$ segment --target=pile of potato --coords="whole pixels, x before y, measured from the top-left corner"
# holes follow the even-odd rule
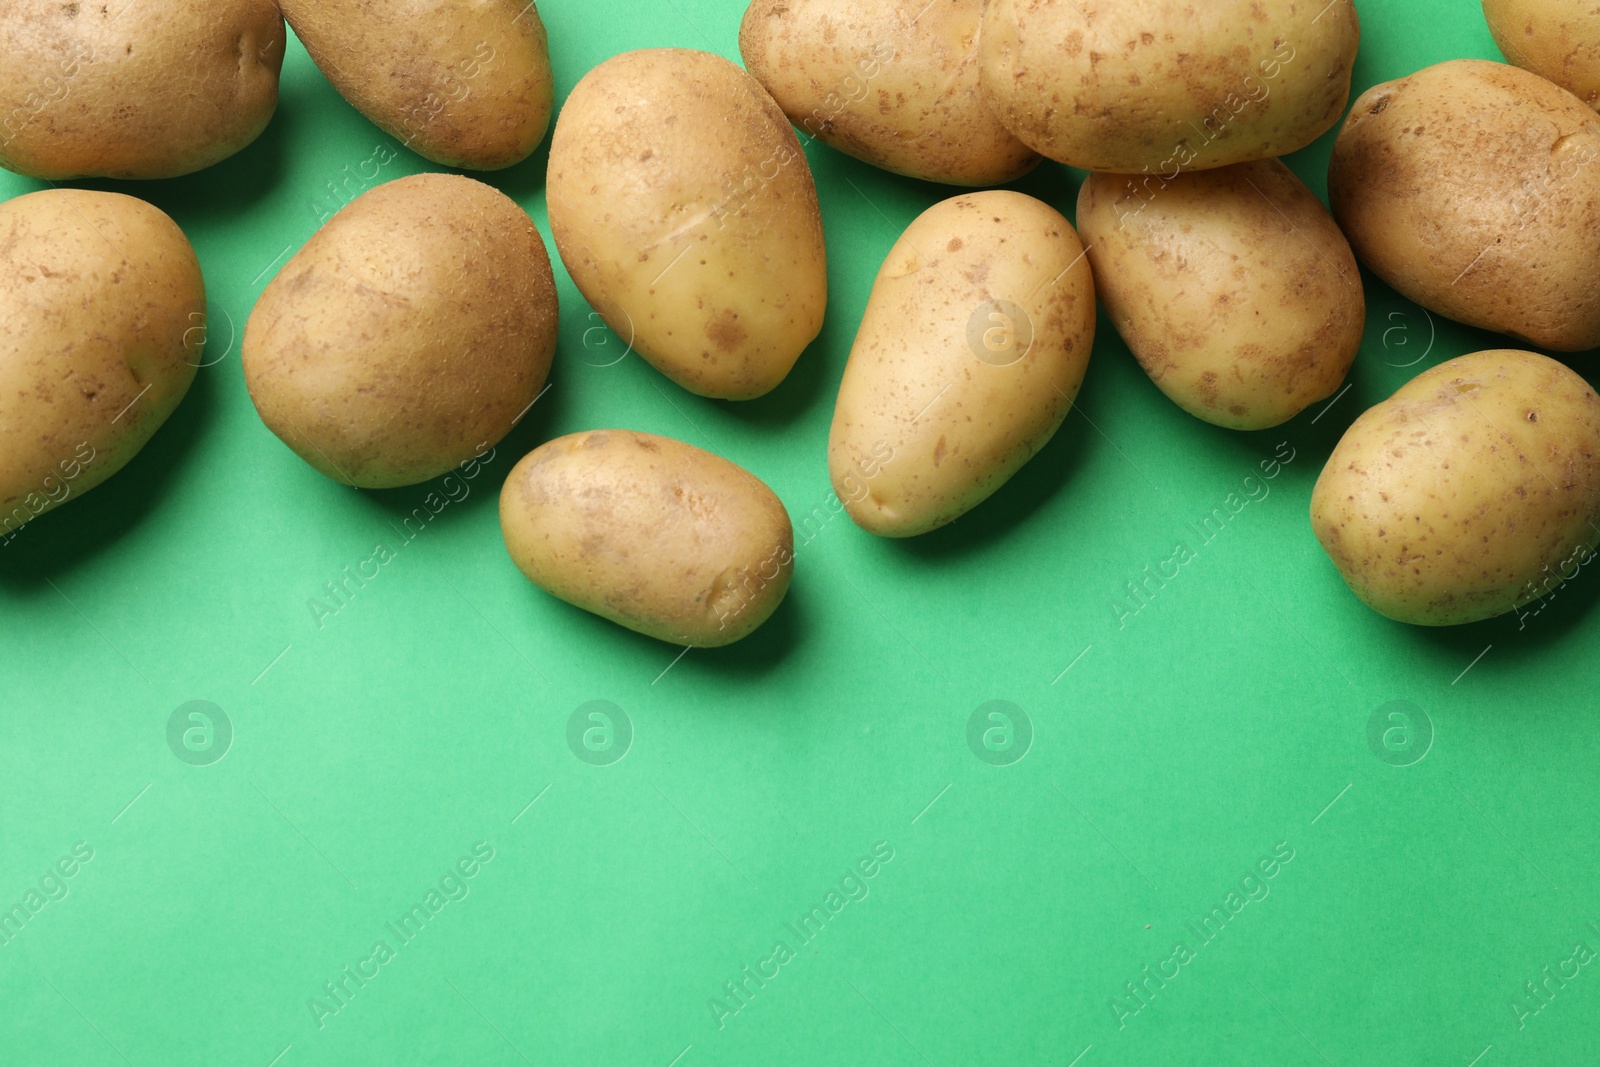
[[[662,48],[620,54],[587,73],[566,101],[550,139],[548,224],[561,260],[588,304],[667,380],[702,397],[744,401],[776,390],[821,331],[829,290],[820,204],[804,148],[813,140],[908,178],[966,188],[915,219],[884,256],[841,381],[825,458],[835,491],[858,526],[886,538],[923,535],[977,508],[1052,439],[1079,392],[1094,344],[1097,301],[1153,383],[1189,415],[1235,431],[1279,426],[1340,389],[1361,346],[1366,310],[1359,262],[1426,309],[1548,349],[1576,353],[1600,342],[1600,16],[1551,0],[1483,0],[1487,20],[1512,65],[1458,59],[1366,91],[1338,131],[1328,178],[1332,213],[1279,159],[1324,135],[1345,115],[1360,32],[1353,0],[1149,0],[1135,5],[1032,0],[752,0],[739,29],[744,68],[707,52]],[[555,102],[546,30],[525,0],[179,0],[122,5],[15,0],[0,8],[0,164],[39,179],[176,177],[211,165],[249,145],[273,116],[288,22],[333,86],[371,121],[435,164],[490,171],[520,163],[545,139]],[[354,487],[426,482],[503,439],[542,392],[557,348],[558,292],[543,236],[513,200],[469,177],[424,174],[376,186],[327,221],[262,292],[243,336],[244,378],[262,421],[315,470]],[[1600,544],[1600,396],[1562,363],[1525,350],[1468,354],[1428,369],[1350,426],[1312,494],[1312,530],[1354,593],[1389,618],[1427,626],[1473,622],[1518,608]],[[57,188],[0,205],[0,534],[114,475],[158,429],[193,381],[204,333],[205,289],[194,252],[171,219],[132,196]],[[720,646],[745,637],[774,613],[791,583],[794,535],[781,501],[752,473],[687,443],[604,428],[551,440],[518,462],[501,492],[502,533],[516,567],[551,594],[634,630],[688,646]],[[1048,160],[1083,170],[1076,226],[1039,199],[999,188]]]

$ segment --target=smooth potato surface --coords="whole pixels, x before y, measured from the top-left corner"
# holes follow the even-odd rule
[[[1568,0],[1483,0],[1484,14],[1495,41],[1509,62],[1550,80],[1580,98],[1587,105],[1600,111],[1600,6]]]

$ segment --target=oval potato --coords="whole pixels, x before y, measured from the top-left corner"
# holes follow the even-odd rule
[[[4,427],[4,448],[0,450],[0,536],[8,537],[28,521],[100,484],[131,461],[172,413],[193,383],[205,338],[206,296],[199,263],[185,235],[167,215],[141,200],[115,193],[62,189],[30,193],[0,205],[0,395],[0,427]]]
[[[725,459],[672,439],[624,430],[603,430],[567,435],[539,447],[516,465],[503,487],[500,505],[502,530],[511,559],[527,578],[552,595],[630,629],[672,643],[696,647],[724,646],[747,636],[770,617],[787,593],[793,569],[793,531],[783,504],[760,479]]]
[[[965,194],[934,205],[915,220],[891,249],[875,281],[840,387],[829,442],[829,467],[833,488],[858,526],[881,536],[908,538],[952,522],[992,494],[1048,442],[1063,421],[1080,387],[1092,350],[1095,321],[1094,283],[1077,235],[1064,217],[1039,200],[1007,190]]]
[[[1592,108],[1600,110],[1600,9],[1592,4],[1576,4],[1569,0],[1483,0],[1483,10],[1494,40],[1511,63],[1546,78],[1570,92]]]
[[[1391,619],[1419,625],[1449,625],[1478,621],[1511,611],[1553,590],[1591,557],[1600,536],[1600,397],[1579,375],[1548,357],[1516,350],[1495,350],[1458,357],[1426,371],[1356,420],[1335,448],[1314,489],[1310,511],[1315,534],[1349,586],[1366,604]]]
[[[421,174],[380,185],[357,198],[326,223],[285,266],[260,296],[244,331],[242,358],[247,386],[264,423],[311,466],[336,481],[368,488],[388,488],[428,481],[501,440],[538,396],[548,374],[556,344],[558,302],[549,257],[534,223],[510,197],[462,175]]]
[[[656,368],[692,393],[726,399],[751,399],[775,389],[822,327],[827,292],[826,261],[819,208],[811,172],[788,121],[760,84],[731,62],[705,52],[652,48],[618,55],[590,71],[568,97],[553,134],[547,187],[549,221],[560,255],[577,286],[608,325]]]
[[[1078,206],[1079,233],[1089,249],[1099,297],[1124,341],[1155,384],[1187,412],[1222,427],[1252,431],[1279,425],[1337,389],[1351,367],[1364,335],[1365,303],[1358,265],[1345,238],[1316,196],[1280,161],[1273,159],[1180,175],[1170,182],[1155,176],[1090,175],[1081,187]]]

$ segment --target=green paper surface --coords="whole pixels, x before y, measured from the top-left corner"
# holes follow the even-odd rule
[[[207,275],[211,346],[189,398],[122,473],[29,526],[0,555],[0,907],[29,913],[0,948],[0,1064],[1561,1064],[1592,1062],[1600,1010],[1594,578],[1586,573],[1539,613],[1439,632],[1392,624],[1361,606],[1321,553],[1306,518],[1313,481],[1342,430],[1420,369],[1505,340],[1432,317],[1368,275],[1369,329],[1349,390],[1282,428],[1238,434],[1202,424],[1170,404],[1140,370],[1104,319],[1080,401],[1051,443],[992,499],[949,528],[904,544],[874,539],[835,511],[824,460],[831,405],[876,269],[916,214],[954,193],[809,145],[829,250],[830,304],[822,336],[768,398],[741,405],[703,400],[671,385],[636,357],[591,312],[557,262],[563,315],[552,388],[453,501],[406,541],[397,531],[440,483],[380,493],[338,486],[309,469],[260,424],[242,383],[238,340],[255,299],[281,263],[313,233],[334,183],[354,188],[436,167],[403,150],[368,183],[375,151],[395,143],[341,100],[292,40],[280,107],[267,133],[232,160],[187,178],[148,184],[77,182],[145,197],[172,215],[191,237]],[[499,538],[496,498],[511,464],[562,433],[614,425],[681,438],[736,460],[780,495],[798,528],[797,572],[788,601],[742,645],[681,654],[547,597],[519,576]],[[607,56],[640,46],[703,47],[737,59],[738,0],[555,0],[545,6],[559,98]],[[1364,0],[1356,90],[1448,58],[1499,57],[1475,2]],[[526,207],[546,235],[545,149],[510,171],[482,176]],[[1016,185],[1072,216],[1081,174],[1048,163]],[[1193,529],[1278,456],[1268,488],[1207,541]],[[331,613],[308,606],[385,544],[395,555]],[[1187,544],[1196,557],[1134,612],[1126,588]],[[1288,160],[1319,195],[1333,133]],[[0,198],[43,187],[0,174]]]

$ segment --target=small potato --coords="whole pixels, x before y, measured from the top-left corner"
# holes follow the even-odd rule
[[[1391,619],[1419,625],[1449,625],[1478,621],[1513,610],[1552,589],[1591,558],[1600,537],[1600,398],[1578,374],[1546,356],[1500,349],[1461,356],[1426,371],[1356,420],[1335,448],[1312,493],[1311,518],[1315,534],[1352,590],[1370,607]]]
[[[955,0],[930,5],[926,0],[752,0],[741,25],[740,51],[750,72],[766,87],[794,125],[828,145],[882,169],[924,180],[971,186],[1004,185],[1031,170],[1041,158],[1007,131],[983,102],[978,83],[977,42],[983,0]]]
[[[30,193],[0,205],[0,418],[0,536],[9,536],[31,519],[100,484],[129,462],[174,411],[194,380],[204,342],[206,298],[200,267],[188,240],[170,217],[143,201],[115,193],[63,189]]]
[[[1317,197],[1279,160],[1265,160],[1164,178],[1091,174],[1081,187],[1078,205],[1079,233],[1088,246],[1100,298],[1125,342],[1157,386],[1187,412],[1222,427],[1252,431],[1279,425],[1337,389],[1353,363],[1363,336],[1365,304],[1358,266],[1346,240]]]
[[[912,223],[890,251],[875,281],[840,387],[829,443],[829,466],[832,485],[854,521],[872,533],[890,537],[917,536],[953,521],[991,495],[1048,442],[1067,414],[1084,377],[1093,344],[1095,317],[1094,283],[1077,235],[1067,220],[1043,202],[1016,192],[990,191],[960,195],[930,208]]]
[[[1600,344],[1600,117],[1563,89],[1518,68],[1480,60],[1454,60],[1372,88],[1358,99],[1338,136],[1331,158],[1328,185],[1333,211],[1359,259],[1407,298],[1447,317],[1559,351],[1580,351]]]
[[[341,95],[371,121],[423,157],[443,165],[478,170],[500,170],[525,160],[545,137],[552,112],[554,91],[546,31],[532,0],[281,0],[283,13],[316,64]]]
[[[1119,3],[1035,0],[988,0],[980,39],[980,79],[985,98],[1000,121],[1025,143],[1051,159],[1089,170],[1168,175],[1283,155],[1308,145],[1336,123],[1347,102],[1360,29],[1352,0],[1204,0],[1143,0]]]
[[[1588,106],[1600,111],[1600,8],[1592,3],[1578,4],[1570,0],[1483,0],[1483,10],[1494,40],[1510,63],[1544,77],[1577,96]]]
[[[549,221],[558,250],[577,287],[610,327],[656,368],[690,392],[723,399],[752,399],[775,389],[821,329],[826,303],[826,263],[820,214],[811,171],[786,118],[759,83],[728,60],[704,52],[652,48],[618,55],[590,71],[568,97],[552,139],[547,187]]]
[[[0,13],[0,166],[27,176],[54,181],[91,176],[130,179],[170,178],[209,167],[254,142],[275,112],[286,34],[275,0],[118,0],[109,4],[84,0],[5,0]]]
[[[380,185],[346,206],[316,233],[264,290],[247,323],[242,346],[243,369],[252,400],[266,425],[312,467],[339,482],[369,488],[387,488],[425,482],[501,440],[538,396],[548,374],[556,344],[558,301],[548,254],[535,225],[516,203],[488,185],[461,176],[421,174]]]
[[[730,644],[750,634],[771,616],[787,593],[793,569],[793,532],[786,510],[772,491],[754,475],[720,457],[672,439],[624,430],[576,433],[548,442],[522,459],[508,476],[499,502],[502,531],[513,563],[536,585],[560,599],[633,630],[675,644],[708,648]]]

